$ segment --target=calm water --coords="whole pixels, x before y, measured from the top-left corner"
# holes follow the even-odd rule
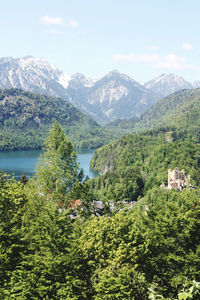
[[[4,171],[6,173],[14,175],[15,177],[19,177],[24,174],[25,175],[29,177],[31,177],[33,174],[35,170],[38,159],[41,152],[42,151],[16,151],[14,152],[0,152],[0,170]],[[78,153],[78,160],[80,163],[80,167],[84,169],[84,174],[89,176],[90,178],[94,178],[97,174],[89,169],[89,163],[92,157],[94,151],[93,150],[89,150],[84,152]]]

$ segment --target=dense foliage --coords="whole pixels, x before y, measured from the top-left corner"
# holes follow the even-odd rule
[[[200,299],[200,268],[200,245],[199,241],[200,231],[200,146],[197,137],[190,138],[188,134],[180,135],[165,128],[143,134],[125,136],[96,151],[91,164],[97,171],[106,173],[91,181],[86,180],[77,162],[77,155],[72,144],[67,138],[63,128],[55,121],[44,144],[44,151],[40,159],[35,176],[28,180],[16,181],[0,174],[0,298],[5,300],[16,299],[72,299],[76,300],[89,299],[131,299],[172,299]],[[192,190],[187,188],[180,192],[160,188],[159,184],[167,182],[167,168],[184,168],[191,177],[191,183],[197,187]],[[114,208],[111,212],[105,209],[102,217],[95,217],[93,205],[95,199],[114,203]],[[130,201],[138,201],[133,205],[126,204]]]
[[[23,188],[22,184],[12,181],[2,180],[0,193],[1,198],[1,284],[0,291],[1,299],[149,299],[152,293],[162,295],[163,299],[176,299],[178,292],[193,285],[193,280],[199,281],[200,248],[199,244],[200,226],[200,189],[180,192],[163,190],[156,187],[129,210],[125,208],[112,216],[92,217],[88,219],[78,218],[75,222],[68,217],[68,210],[60,212],[56,201],[36,194],[32,188],[32,196],[27,191],[31,186]],[[193,299],[199,299],[199,290],[197,290]]]
[[[58,120],[65,130],[65,131],[77,148],[95,148],[101,146],[113,138],[112,134],[107,132],[103,129],[91,118],[82,113],[68,102],[59,98],[51,97],[23,91],[18,89],[11,89],[7,90],[0,90],[0,151],[27,149],[40,149],[47,134],[54,120]]]
[[[167,184],[168,174],[167,170],[176,168],[185,169],[186,173],[190,175],[191,179],[191,184],[195,185],[199,185],[200,181],[200,146],[197,140],[192,141],[186,136],[182,138],[166,130],[166,132],[150,132],[145,134],[131,135],[127,135],[103,147],[96,150],[90,164],[91,168],[102,174],[100,177],[92,180],[92,185],[93,189],[97,190],[98,197],[105,199],[108,198],[116,202],[121,201],[136,201],[139,196],[143,196],[150,189],[155,186],[159,186],[162,184]]]
[[[184,90],[173,94],[161,100],[150,108],[141,117],[140,122],[136,126],[147,128],[156,128],[159,126],[174,126],[177,128],[185,129],[189,129],[195,127],[199,127],[200,123],[200,89],[195,89],[193,90]]]
[[[17,182],[13,179],[9,179],[6,175],[0,173],[0,263],[0,298],[3,299],[4,289],[6,285],[10,278],[10,274],[14,271],[20,262],[22,258],[22,253],[25,245],[24,241],[21,240],[22,236],[21,225],[22,227],[22,217],[24,213],[24,209],[26,201],[26,197],[23,189],[23,185],[19,182]]]
[[[80,246],[83,252],[83,257],[89,268],[91,284],[93,289],[94,299],[148,299],[148,290],[151,286],[164,296],[174,300],[178,289],[181,289],[187,278],[189,284],[195,279],[199,279],[199,253],[200,249],[199,240],[199,220],[200,215],[199,190],[190,192],[186,190],[181,193],[173,191],[167,191],[156,188],[148,192],[147,196],[140,200],[130,211],[122,210],[111,218],[105,217],[88,221],[83,227],[80,239]]]

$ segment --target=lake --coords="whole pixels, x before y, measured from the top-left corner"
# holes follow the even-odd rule
[[[8,174],[14,175],[17,178],[24,174],[28,177],[30,177],[34,174],[37,162],[41,151],[15,151],[11,152],[0,152],[0,170]],[[83,151],[79,153],[78,154],[78,160],[80,163],[80,168],[84,169],[84,174],[89,176],[91,178],[97,177],[97,173],[94,172],[89,169],[89,163],[92,157],[94,150],[86,150],[88,151]]]

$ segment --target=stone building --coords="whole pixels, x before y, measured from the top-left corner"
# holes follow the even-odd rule
[[[189,180],[189,176],[187,176],[185,175],[185,171],[184,169],[180,171],[178,168],[174,168],[176,169],[168,169],[168,189],[175,189],[179,191],[180,191],[188,186]]]

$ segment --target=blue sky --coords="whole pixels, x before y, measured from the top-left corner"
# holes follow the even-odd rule
[[[70,75],[76,72],[80,72],[92,78],[99,78],[114,69],[126,74],[138,81],[143,82],[151,79],[163,73],[173,72],[190,81],[200,80],[200,16],[200,0],[94,0],[0,0],[0,57],[22,57],[28,55],[44,58],[55,65],[66,73]]]

